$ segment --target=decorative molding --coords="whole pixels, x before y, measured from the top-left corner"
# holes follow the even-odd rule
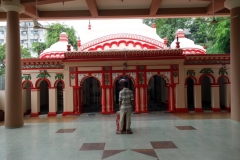
[[[114,81],[116,77],[120,76],[119,75],[119,73],[112,73],[112,80]]]
[[[172,65],[174,70],[177,70],[178,69],[178,65]]]
[[[144,70],[144,66],[143,65],[139,65],[141,66],[138,66],[138,70]]]
[[[41,79],[51,77],[49,73],[45,70],[44,71],[40,71],[40,72],[37,76],[36,78],[43,78]]]
[[[178,77],[178,71],[174,71],[173,74],[174,77]]]
[[[200,57],[195,56],[187,57],[184,62],[185,65],[204,65],[209,64],[207,65],[211,64],[209,65],[214,64],[230,64],[230,56],[222,55],[217,56],[219,57],[212,57],[205,55]]]
[[[94,51],[88,52],[84,51],[76,52],[65,52],[65,58],[77,59],[82,58],[80,59],[98,58],[126,58],[126,55],[128,58],[145,57],[149,57],[168,56],[182,56],[182,50],[180,49],[164,49],[160,50],[154,49],[150,49],[152,50],[116,50],[98,51]]]
[[[80,80],[86,76],[83,74],[78,74],[78,79]]]
[[[222,67],[220,68],[218,73],[220,74],[218,75],[224,76],[225,74],[228,75],[227,69]]]
[[[108,66],[104,66],[104,70],[106,71],[109,71],[110,69],[110,67]]]
[[[22,79],[25,79],[26,81],[31,80],[31,75],[29,74],[24,75],[23,73]]]
[[[153,76],[152,72],[148,72],[146,73],[147,79],[149,79]]]
[[[163,48],[164,49],[168,47],[163,43],[157,40],[149,38],[149,37],[142,36],[140,35],[124,33],[120,33],[122,34],[113,34],[101,37],[91,41],[84,44],[80,47],[79,46],[79,51],[82,51],[90,48],[105,42],[118,39],[125,39],[136,40],[150,44],[155,46],[159,48]]]
[[[194,48],[188,49],[190,48],[182,48],[183,52],[184,55],[191,54],[204,54],[202,55],[206,54],[206,51],[204,49]]]
[[[134,79],[136,79],[136,73],[134,72],[132,72],[128,75],[130,76]]]
[[[105,85],[109,85],[110,83],[110,74],[109,73],[105,73],[104,75]]]
[[[164,75],[166,77],[170,80],[170,72],[165,72]]]
[[[210,68],[203,68],[200,72],[200,73],[205,74],[209,74],[214,73],[212,69]]]
[[[187,70],[187,76],[195,76],[195,71],[193,70]]]
[[[139,75],[139,84],[144,84],[144,72],[140,72],[138,73]]]
[[[64,75],[61,73],[56,73],[55,77],[55,81],[57,78],[59,80],[64,79]]]
[[[22,69],[28,69],[32,68],[39,69],[47,69],[56,68],[63,69],[64,67],[64,65],[62,64],[25,64],[27,65],[22,65]]]
[[[75,74],[70,74],[70,78],[73,79],[75,78]]]

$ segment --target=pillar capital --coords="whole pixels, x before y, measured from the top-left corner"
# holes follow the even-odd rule
[[[5,1],[2,0],[1,8],[5,11],[7,12],[10,11],[14,11],[19,13],[19,14],[24,12],[25,11],[25,7],[20,3],[20,0]]]
[[[240,1],[238,0],[227,0],[224,2],[224,6],[230,10],[234,8],[240,7]]]

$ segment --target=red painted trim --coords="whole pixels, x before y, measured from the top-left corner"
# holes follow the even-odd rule
[[[113,81],[113,85],[114,87],[116,83],[119,78],[123,76],[127,77],[131,79],[134,86],[135,86],[136,82],[135,82],[134,78],[128,75],[123,75],[122,73],[118,73],[121,74],[117,76]],[[136,69],[134,72],[137,74]],[[112,71],[115,73],[116,73],[118,72]],[[129,72],[129,71],[128,70],[128,72]]]
[[[203,112],[203,109],[201,108],[195,108],[194,111],[197,112]]]
[[[45,80],[48,84],[48,87],[51,87],[51,83],[50,82],[47,78],[41,78],[37,79],[37,81],[35,83],[35,87],[40,87],[40,83]]]
[[[217,83],[221,83],[219,82],[221,78],[224,78],[228,81],[224,83],[230,84],[230,81],[228,77],[224,75],[223,77],[223,75],[219,77],[218,76]]]
[[[176,112],[179,113],[189,113],[189,112],[188,108],[176,108]]]
[[[38,117],[39,115],[39,113],[32,113],[31,112],[30,117]]]
[[[81,113],[68,112],[64,112],[63,111],[62,116],[73,115],[80,115]]]
[[[85,79],[86,80],[88,78],[92,77],[96,79],[98,82],[100,86],[101,84],[101,83],[99,79],[94,76],[87,76],[86,76],[82,78],[80,82],[80,86],[82,86]],[[92,74],[90,73],[101,73],[101,72],[87,71],[90,75]],[[85,73],[87,72],[78,72],[78,74]]]
[[[25,79],[22,83],[22,88],[26,88],[26,84],[29,83],[30,83],[32,89],[34,87],[32,82],[29,80],[26,81]]]
[[[214,112],[221,112],[221,109],[219,108],[212,108],[211,110]]]
[[[101,113],[103,114],[107,113],[106,108],[106,88],[102,88],[102,109]]]
[[[196,77],[192,76],[188,76],[185,80],[185,85],[187,85],[187,82],[189,78],[193,79],[194,83],[194,85],[197,84],[197,80]]]
[[[61,78],[60,80],[56,80],[54,84],[54,87],[57,88],[58,81],[59,83],[61,81],[63,85],[63,87],[61,88],[65,89],[65,84],[63,80]]]
[[[210,78],[210,82],[213,84],[217,83],[216,82],[214,76],[211,74],[202,74],[199,78],[199,83],[202,84],[202,79],[206,76],[208,76]],[[212,81],[211,82],[211,80],[212,80]]]
[[[49,112],[48,115],[48,117],[55,116],[58,114],[55,112]]]

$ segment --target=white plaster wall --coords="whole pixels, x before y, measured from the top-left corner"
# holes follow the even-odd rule
[[[179,74],[178,72],[179,80],[179,84],[176,85],[176,89],[174,90],[176,90],[175,95],[176,103],[175,101],[176,108],[185,108],[186,104],[185,106],[185,95],[186,97],[184,87],[185,80],[184,76],[181,75],[184,75],[184,66],[181,64],[179,64]]]

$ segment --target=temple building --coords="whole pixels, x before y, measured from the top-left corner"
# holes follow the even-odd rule
[[[79,114],[93,112],[99,112],[103,114],[112,114],[119,110],[118,101],[119,92],[121,88],[120,82],[124,80],[129,82],[129,87],[134,93],[135,100],[134,113],[146,113],[156,111],[179,112],[202,112],[208,110],[215,112],[219,112],[223,110],[230,110],[230,83],[229,76],[230,54],[206,54],[206,47],[197,45],[191,40],[185,37],[184,30],[180,29],[176,31],[176,37],[169,47],[167,38],[161,39],[156,33],[155,25],[149,27],[143,24],[137,24],[133,27],[118,28],[111,26],[111,29],[107,28],[93,28],[90,23],[83,36],[78,41],[78,49],[76,52],[72,46],[68,44],[68,35],[64,32],[60,34],[59,42],[55,43],[49,48],[42,52],[39,58],[34,58],[22,59],[22,76],[23,112],[33,117],[36,117],[41,114],[48,114],[48,116]]]

